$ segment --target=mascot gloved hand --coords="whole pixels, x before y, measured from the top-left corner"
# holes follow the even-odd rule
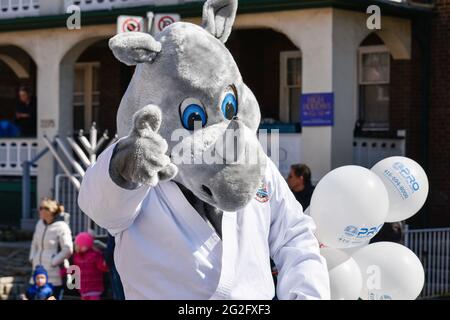
[[[109,44],[116,58],[127,65],[136,65],[135,73],[119,107],[117,118],[119,141],[107,148],[87,171],[83,179],[78,200],[80,208],[95,222],[115,237],[115,261],[127,299],[272,299],[276,292],[279,299],[328,299],[330,295],[328,273],[325,260],[320,254],[314,223],[296,200],[274,163],[266,155],[256,135],[260,120],[259,104],[251,91],[244,83],[234,59],[224,45],[229,35],[236,16],[237,0],[207,0],[204,5],[202,26],[181,22],[174,23],[153,37],[143,33],[123,33],[112,38]],[[276,289],[272,278],[270,258],[274,261],[279,272]],[[230,132],[233,138],[231,146],[226,138]]]
[[[161,124],[161,112],[157,106],[149,105],[138,111],[134,116],[133,123],[134,127],[128,136],[117,143],[116,151],[111,160],[110,174],[115,183],[123,187],[131,186],[135,186],[143,184],[154,186],[161,180],[170,180],[177,174],[177,167],[171,163],[170,159],[166,154],[168,145],[164,138],[157,133]]]

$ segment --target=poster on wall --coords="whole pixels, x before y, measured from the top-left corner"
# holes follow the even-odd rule
[[[312,126],[333,126],[334,122],[334,93],[309,93],[307,94],[302,94],[301,99],[301,123],[303,127]]]

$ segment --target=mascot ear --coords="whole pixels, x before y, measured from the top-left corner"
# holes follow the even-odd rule
[[[236,15],[237,8],[238,4],[238,0],[207,0],[203,6],[202,25],[207,31],[220,40],[224,43],[226,42],[230,34]]]
[[[116,58],[123,63],[129,66],[135,65],[140,63],[153,62],[157,55],[161,50],[161,43],[157,41],[150,35],[146,33],[136,32],[130,32],[128,33],[120,33],[109,40],[109,46]]]

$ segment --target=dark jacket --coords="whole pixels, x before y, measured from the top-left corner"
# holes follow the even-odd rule
[[[403,222],[396,222],[392,223],[385,223],[379,232],[371,239],[370,243],[374,243],[384,241],[386,241],[398,243],[402,243],[403,241]]]
[[[299,201],[303,208],[303,210],[306,210],[310,205],[312,195],[315,187],[311,185],[305,185],[305,189],[299,192],[293,192],[294,195],[297,200],[298,201]]]

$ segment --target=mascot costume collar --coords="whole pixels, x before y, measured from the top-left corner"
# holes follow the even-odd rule
[[[315,226],[310,217],[306,216],[274,164],[265,154],[256,136],[260,120],[259,104],[253,94],[243,81],[236,63],[224,44],[230,34],[237,10],[237,0],[209,0],[204,3],[202,27],[184,22],[174,23],[155,36],[142,33],[123,33],[112,38],[109,43],[116,58],[127,65],[136,65],[136,70],[121,103],[117,116],[117,127],[120,140],[102,153],[95,164],[89,168],[83,180],[78,202],[84,212],[116,237],[115,261],[122,280],[127,299],[272,299],[275,293],[270,266],[270,256],[279,270],[277,294],[282,299],[329,298],[328,276],[325,262],[319,251],[319,245],[314,235]],[[231,132],[233,145],[224,137]],[[214,161],[204,161],[212,156]]]

